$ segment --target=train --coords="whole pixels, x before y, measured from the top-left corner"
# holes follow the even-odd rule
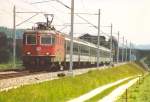
[[[25,31],[23,35],[23,65],[28,69],[32,68],[39,69],[43,69],[45,68],[51,70],[60,70],[60,68],[63,68],[65,70],[69,68],[70,58],[70,42],[71,40],[69,35],[62,33],[54,29],[56,28],[52,27],[47,27],[46,25],[42,24],[37,24],[39,25],[35,28],[26,30]],[[100,46],[99,45],[99,49],[98,49],[97,45],[94,44],[86,41],[84,41],[78,38],[73,38],[73,60],[72,58],[73,64],[73,68],[79,68],[92,67],[96,66],[97,62],[97,50],[99,50],[100,50],[100,64],[108,64],[111,62],[110,55],[111,52],[110,49]]]

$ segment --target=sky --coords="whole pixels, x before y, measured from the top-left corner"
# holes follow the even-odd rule
[[[109,36],[110,34],[110,27],[106,27],[106,26],[110,26],[111,22],[113,25],[113,35],[116,36],[119,30],[120,34],[120,41],[122,41],[122,39],[123,35],[127,41],[133,43],[137,45],[142,44],[150,44],[150,25],[149,27],[150,22],[149,17],[150,19],[150,0],[75,0],[75,13],[88,13],[93,14],[98,13],[98,9],[101,9],[101,31],[106,33],[101,35]],[[17,12],[22,11],[37,11],[49,13],[54,14],[54,18],[53,25],[59,30],[65,33],[69,33],[70,31],[70,10],[66,8],[57,2],[53,0],[46,0],[50,2],[46,2],[44,3],[32,4],[35,2],[46,1],[44,0],[1,0],[0,13],[0,26],[5,26],[11,28],[13,27],[13,6],[16,5],[16,10]],[[97,29],[93,28],[91,25],[85,24],[86,22],[82,20],[78,17],[75,14],[74,35],[75,36],[79,36],[85,33],[89,33],[93,35],[97,35]],[[41,13],[33,18],[29,21],[19,26],[16,27],[19,28],[30,28],[37,22],[45,21],[45,17]],[[93,24],[97,26],[98,25],[97,23],[98,19],[97,15],[83,15],[83,14],[79,16],[81,16]],[[17,13],[16,22],[18,24],[23,21],[34,15],[35,14],[21,14]],[[71,2],[71,0],[60,0],[64,3],[69,6],[70,6]]]

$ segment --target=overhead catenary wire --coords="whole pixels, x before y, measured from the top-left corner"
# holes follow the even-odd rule
[[[25,4],[26,2],[29,6],[30,5],[38,10],[42,12],[39,8],[36,7],[38,6],[33,5],[39,3],[44,3],[42,1],[33,3],[27,2],[23,0]],[[63,20],[59,17],[56,15],[55,16],[56,19],[57,17],[57,21],[58,20],[64,24],[65,23],[64,20]],[[61,11],[53,6],[54,5],[49,6],[57,11],[62,13],[62,11]],[[64,27],[59,30],[60,31],[61,31],[66,28],[67,28],[65,24]],[[67,12],[66,14],[68,14]],[[55,0],[53,0],[53,1],[54,1]],[[44,2],[45,2],[45,1],[44,0]],[[48,2],[49,2],[49,1],[48,0]],[[64,12],[63,13],[64,15]],[[58,27],[58,29],[59,29],[59,28]]]
[[[70,26],[71,25],[67,25],[66,24],[62,25],[54,25],[57,26],[65,26],[61,28],[57,31],[62,31],[63,30]],[[42,11],[38,9],[40,8],[38,8],[32,4],[43,3],[42,1],[40,2],[31,3],[23,1],[26,3],[34,7],[40,11]],[[50,7],[52,7],[56,10],[60,12],[62,11],[60,11],[53,6]],[[60,21],[64,23],[63,20],[62,20],[58,17],[57,17]],[[46,2],[50,2],[48,1],[43,1]],[[56,15],[55,16],[56,18]]]
[[[98,27],[83,17],[78,14],[82,14],[93,15],[99,15],[96,13],[74,13],[75,15],[84,21],[91,25],[93,26],[91,27],[95,27],[93,28],[98,29]],[[69,9],[72,9],[70,7],[59,0],[49,0],[52,1],[56,1],[61,4],[65,7]],[[101,31],[102,33],[107,35],[109,34],[102,32],[104,31]],[[102,26],[105,27],[111,27],[109,26]],[[37,2],[33,4],[39,3]],[[42,3],[41,1],[40,3]],[[114,33],[113,32],[113,34],[114,34]]]
[[[33,2],[29,3],[32,4],[43,3],[45,3],[49,2],[49,0],[45,0],[45,1]],[[52,0],[51,1],[55,1],[53,0]]]
[[[83,17],[78,14],[82,14],[95,15],[99,15],[95,13],[74,13],[75,15],[84,21],[91,25],[93,26],[91,27],[95,27],[93,28],[98,29],[98,27]],[[56,1],[61,4],[65,7],[69,9],[72,9],[70,7],[59,0],[53,0],[51,1]],[[107,35],[109,34],[107,34],[102,31],[101,30],[102,33]],[[33,4],[39,3],[37,2]],[[61,29],[67,28],[65,27]],[[42,3],[41,1],[40,3]]]
[[[26,22],[27,22],[34,17],[38,15],[38,13],[36,13],[36,14],[25,20],[17,24],[16,26],[18,26]]]
[[[84,21],[91,25],[96,29],[98,29],[98,27],[92,23],[88,21],[88,20],[76,13],[75,14],[75,15]],[[72,9],[70,7],[59,0],[49,0],[51,1],[55,1],[61,4],[65,7],[69,9]],[[33,3],[35,4],[39,3],[37,2]],[[98,14],[93,14],[96,15]],[[41,1],[40,3],[42,3]],[[85,14],[86,14],[86,13],[85,12]],[[87,12],[87,14],[88,14],[88,13]]]
[[[0,9],[0,12],[1,10],[4,14],[12,16],[12,15],[13,14],[8,11],[4,9]],[[17,15],[15,16],[18,18],[23,19],[23,18]],[[33,24],[35,22],[29,21],[26,22]]]

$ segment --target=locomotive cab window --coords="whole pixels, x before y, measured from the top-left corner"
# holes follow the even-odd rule
[[[26,44],[36,44],[36,35],[26,35]]]
[[[41,44],[54,44],[55,42],[55,37],[52,35],[42,35],[41,38]]]

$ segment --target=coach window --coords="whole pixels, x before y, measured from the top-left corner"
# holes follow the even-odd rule
[[[74,43],[73,48],[73,52],[74,54],[78,54],[78,44],[76,43]]]
[[[67,42],[67,54],[71,53],[70,52],[70,42],[69,41],[65,41]]]
[[[92,48],[92,55],[94,58],[97,54],[96,50],[98,49]]]
[[[88,48],[89,47],[85,45],[81,45],[81,54],[84,55],[88,55],[89,53]]]
[[[26,43],[29,44],[36,44],[36,35],[26,35]]]

